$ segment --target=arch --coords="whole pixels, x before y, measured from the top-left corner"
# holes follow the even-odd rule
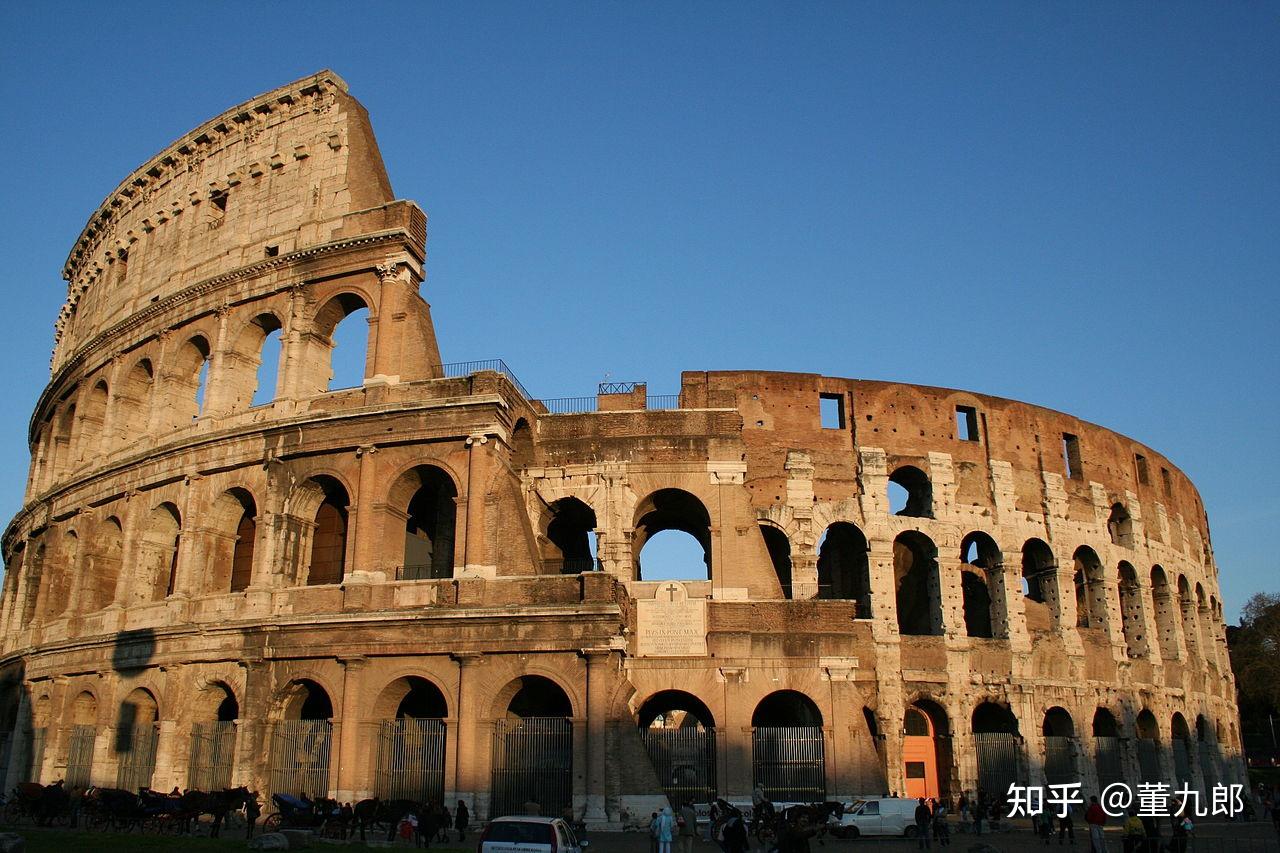
[[[941,635],[943,631],[940,582],[936,546],[927,536],[916,531],[905,531],[894,540],[893,549],[898,628],[902,635]]]
[[[239,701],[233,688],[223,680],[217,680],[207,684],[195,692],[192,704],[192,719],[197,722],[231,722],[239,719]]]
[[[1123,746],[1117,721],[1115,715],[1106,708],[1098,707],[1095,711],[1092,721],[1092,731],[1094,751],[1094,762],[1100,790],[1105,790],[1108,786],[1125,780]]]
[[[823,726],[823,717],[819,708],[808,696],[795,690],[783,689],[768,694],[758,702],[753,712],[751,723],[753,727],[772,727]]]
[[[551,503],[549,509],[551,516],[545,531],[546,538],[558,552],[558,557],[553,556],[549,562],[552,569],[564,574],[574,574],[595,570],[598,566],[596,559],[596,533],[597,521],[595,512],[588,504],[575,497],[565,497]]]
[[[83,690],[75,698],[71,704],[70,713],[70,721],[73,726],[96,726],[98,721],[98,700],[90,690]]]
[[[336,478],[326,475],[316,475],[307,480],[305,502],[315,507],[312,514],[313,530],[305,577],[306,585],[340,584],[344,576],[347,540],[349,498],[346,488]]]
[[[109,397],[108,384],[103,380],[98,380],[84,398],[79,416],[77,456],[80,462],[96,463],[99,454],[106,449],[107,442],[104,437],[104,429]]]
[[[665,488],[652,493],[637,505],[632,540],[635,557],[635,576],[637,580],[683,579],[707,580],[712,577],[711,523],[709,513],[701,501],[691,493],[678,488]],[[650,565],[647,577],[643,564],[643,552],[654,536],[667,531],[675,531],[686,534],[696,540],[702,551],[701,568],[682,560],[677,564]]]
[[[46,561],[46,552],[45,533],[34,536],[27,546],[26,587],[24,593],[21,628],[30,628],[38,612],[38,607],[44,582],[44,565]]]
[[[280,718],[272,732],[270,752],[270,791],[314,797],[328,795],[329,765],[332,730],[333,704],[328,690],[316,680],[306,677],[292,679],[279,694],[277,705]]]
[[[1120,561],[1117,568],[1119,607],[1127,655],[1134,658],[1144,656],[1147,652],[1146,631],[1141,602],[1141,590],[1134,567],[1126,561]]]
[[[202,334],[194,334],[178,346],[171,359],[170,369],[165,372],[165,382],[158,389],[163,396],[163,405],[160,410],[166,414],[168,426],[172,429],[185,427],[202,414],[208,401],[206,393],[211,347],[207,338]]]
[[[45,589],[42,593],[41,619],[48,620],[59,618],[66,612],[69,603],[72,580],[78,569],[80,549],[80,540],[75,530],[65,530],[58,543],[54,565],[45,567]]]
[[[1008,789],[1019,777],[1021,761],[1020,739],[1018,735],[1018,722],[1016,717],[1006,705],[989,700],[976,705],[971,718],[971,729],[976,753],[979,790],[995,795]]]
[[[971,731],[975,734],[1018,734],[1018,722],[1016,717],[1008,706],[994,701],[986,700],[976,705],[971,718]]]
[[[380,691],[373,705],[370,716],[374,720],[427,719],[443,719],[449,716],[448,703],[445,694],[434,681],[419,675],[407,675],[394,679]]]
[[[1177,634],[1179,626],[1176,603],[1172,588],[1162,567],[1158,564],[1153,566],[1150,575],[1151,587],[1154,611],[1154,621],[1158,629],[1158,644],[1162,658],[1166,660],[1175,660],[1179,658]]]
[[[963,609],[967,635],[973,637],[988,638],[1009,636],[1003,570],[1003,556],[998,545],[990,535],[981,531],[972,531],[962,539],[961,546]]]
[[[1044,770],[1046,782],[1050,784],[1066,784],[1074,781],[1078,776],[1075,765],[1075,731],[1074,722],[1068,711],[1058,705],[1046,710],[1042,724],[1042,732],[1045,753]]]
[[[1095,738],[1100,737],[1119,737],[1119,726],[1115,716],[1111,711],[1105,708],[1099,707],[1095,711],[1092,723],[1092,734]]]
[[[192,714],[190,761],[188,767],[188,787],[195,790],[212,791],[230,787],[235,762],[236,722],[240,716],[239,702],[232,687],[223,681],[214,681],[206,684],[195,692]]]
[[[1133,520],[1126,507],[1122,503],[1116,502],[1111,508],[1107,524],[1108,531],[1112,544],[1127,548],[1134,548]]]
[[[457,489],[451,477],[439,467],[432,465],[419,465],[402,474],[393,486],[389,503],[404,512],[406,520],[401,580],[453,577],[457,510]]]
[[[1046,737],[1061,737],[1070,738],[1075,737],[1075,729],[1074,722],[1069,712],[1060,706],[1055,706],[1046,710],[1042,726],[1042,734]]]
[[[655,693],[645,700],[637,713],[637,721],[639,729],[689,730],[709,730],[715,727],[714,717],[707,705],[694,695],[681,690],[669,689]]]
[[[1056,560],[1050,547],[1042,539],[1032,538],[1023,543],[1021,564],[1025,614],[1028,629],[1047,631],[1057,624],[1059,611],[1059,593]]]
[[[1081,546],[1072,554],[1075,568],[1074,579],[1077,614],[1077,627],[1090,628],[1105,628],[1108,624],[1107,608],[1103,566],[1095,551],[1088,546]]]
[[[772,524],[760,523],[758,527],[774,570],[783,592],[784,598],[789,599],[793,598],[791,548],[789,539],[784,531]],[[821,574],[819,592],[821,597]]]
[[[76,392],[73,388],[64,399],[53,419],[53,441],[52,458],[53,481],[57,481],[68,475],[74,468],[76,448],[73,443],[76,420],[76,405],[71,396]]]
[[[418,675],[407,675],[394,680],[382,690],[374,704],[373,715],[379,725],[374,778],[374,795],[384,799],[406,799],[418,802],[440,801],[443,796],[444,766],[447,731],[444,719],[449,715],[444,693],[431,681]]]
[[[246,323],[235,337],[231,348],[223,353],[219,381],[224,408],[229,411],[238,411],[271,402],[276,397],[281,359],[280,343],[283,324],[276,314],[268,311],[258,314]],[[268,343],[272,339],[275,343],[274,352],[268,354]]]
[[[825,800],[825,750],[822,715],[816,704],[807,696],[797,691],[786,689],[773,692],[763,697],[754,709],[752,717],[752,784],[761,786],[772,801],[815,802]]]
[[[1171,736],[1175,778],[1179,786],[1189,786],[1192,780],[1191,759],[1191,735],[1186,719],[1180,712],[1173,712],[1171,719]]]
[[[209,573],[206,581],[208,592],[240,592],[246,589],[252,581],[253,561],[257,531],[257,507],[252,494],[244,488],[235,487],[223,492],[214,503],[210,515],[210,550]]]
[[[368,333],[371,316],[370,303],[362,296],[351,291],[331,296],[313,317],[311,341],[308,345],[308,357],[312,362],[310,369],[314,378],[313,388],[307,389],[310,394],[361,386],[368,372],[369,353],[372,346],[372,336]],[[362,329],[360,322],[363,318],[365,322]]]
[[[1177,590],[1183,638],[1189,657],[1204,657],[1204,651],[1200,646],[1200,633],[1197,619],[1198,615],[1196,605],[1188,579],[1186,575],[1179,575],[1177,581]]]
[[[523,675],[510,682],[499,695],[505,698],[505,703],[500,715],[510,719],[518,719],[555,717],[568,718],[573,716],[573,705],[566,690],[550,678],[540,675]]]
[[[891,513],[899,516],[933,518],[932,486],[928,476],[916,466],[906,465],[894,470],[889,476],[889,504]]]
[[[148,425],[154,382],[154,370],[151,360],[144,357],[133,364],[122,382],[118,382],[111,404],[113,411],[113,429],[112,443],[114,447],[128,447],[148,432]]]
[[[114,602],[122,566],[123,552],[123,535],[121,523],[117,517],[109,516],[96,526],[92,550],[89,556],[91,568],[86,577],[87,586],[84,607],[85,612],[100,610],[109,606]]]
[[[974,570],[966,568],[961,573],[964,621],[967,636],[978,638],[993,638],[992,614],[992,601],[986,578]]]
[[[515,678],[498,693],[494,701],[495,719],[491,746],[490,813],[495,815],[510,814],[519,810],[522,803],[532,800],[542,805],[551,814],[557,814],[572,802],[572,781],[574,765],[572,726],[568,718],[574,713],[568,692],[559,684],[546,676],[528,674]]]
[[[835,522],[826,528],[818,544],[818,567],[819,599],[850,600],[856,602],[856,618],[871,618],[871,595],[869,557],[869,544],[865,536],[857,526],[848,522]]]
[[[295,679],[289,682],[281,693],[279,702],[281,718],[285,720],[328,720],[334,717],[334,707],[328,691],[317,681],[306,677]]]
[[[533,434],[528,421],[521,416],[514,424],[511,435],[511,465],[518,470],[533,464],[534,458],[534,447]]]
[[[951,757],[949,745],[949,722],[945,709],[933,700],[921,697],[906,706],[903,718],[903,754],[905,785],[904,797],[944,799],[948,795],[951,770]]]
[[[139,687],[132,690],[120,704],[115,729],[114,750],[117,756],[117,776],[116,787],[131,791],[150,786],[154,770],[156,747],[158,737],[159,705],[154,695],[147,688]]]
[[[142,531],[139,546],[139,582],[134,591],[135,600],[139,603],[162,600],[175,592],[177,583],[179,546],[182,529],[181,517],[177,507],[172,502],[164,502],[151,510]]]

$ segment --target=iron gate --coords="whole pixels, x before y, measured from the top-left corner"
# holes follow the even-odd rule
[[[1187,741],[1176,737],[1173,741],[1173,752],[1175,779],[1179,786],[1190,786],[1192,778],[1189,747]]]
[[[141,788],[150,787],[154,770],[158,737],[158,729],[153,723],[141,726],[129,727],[117,731],[117,750],[118,762],[116,788],[135,792]]]
[[[330,745],[332,728],[329,720],[286,720],[276,724],[272,734],[270,776],[270,793],[280,793],[313,798],[328,796]]]
[[[1207,742],[1200,742],[1198,747],[1203,789],[1203,793],[1206,798],[1210,797],[1212,789],[1218,784],[1218,774],[1215,750],[1212,744]]]
[[[209,792],[230,788],[233,768],[236,737],[235,723],[231,721],[197,722],[192,728],[188,783],[190,789]]]
[[[572,724],[565,717],[528,717],[519,719],[496,721],[491,751],[491,797],[490,818],[523,812],[523,804],[532,801],[538,804],[543,815],[558,816],[572,801]]]
[[[1159,756],[1159,747],[1157,741],[1140,737],[1137,741],[1137,753],[1139,768],[1139,781],[1147,783],[1157,783],[1161,781],[1161,774]]]
[[[422,803],[436,801],[443,802],[444,765],[446,748],[446,726],[442,720],[405,718],[382,721],[380,726],[374,794],[381,799],[406,799]]]
[[[42,773],[47,729],[42,727],[32,729],[28,749],[25,755],[25,764],[23,776],[24,781],[40,782]]]
[[[1125,779],[1123,766],[1122,745],[1120,738],[1107,736],[1098,736],[1094,738],[1095,752],[1095,764],[1098,778],[1099,794],[1110,785],[1117,783],[1123,783]]]
[[[811,803],[825,801],[825,747],[822,727],[814,726],[797,727],[755,727],[752,734],[753,772],[753,784],[762,785],[767,796],[774,802],[798,802]]]
[[[1044,772],[1046,783],[1051,785],[1072,783],[1080,781],[1075,766],[1075,739],[1071,737],[1053,736],[1046,736],[1044,740],[1045,750],[1045,763]]]
[[[987,796],[998,798],[1008,792],[1010,786],[1018,781],[1018,736],[1010,733],[973,733],[976,750],[979,789],[986,792]]]
[[[643,728],[641,733],[650,761],[672,806],[677,809],[685,802],[710,803],[717,794],[716,771],[716,734],[714,729],[686,728]]]
[[[68,787],[73,786],[88,787],[90,783],[95,740],[96,740],[96,727],[92,725],[74,725],[69,733],[68,754],[64,781]]]

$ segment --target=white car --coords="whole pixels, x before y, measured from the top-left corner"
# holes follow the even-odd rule
[[[477,848],[477,853],[582,853],[588,845],[587,839],[579,840],[572,829],[563,819],[537,816],[509,816],[496,818],[489,822],[482,832]]]
[[[856,838],[860,836],[902,836],[913,837],[916,831],[915,811],[919,803],[917,799],[899,798],[869,798],[857,800],[846,808],[845,813],[840,816],[838,834],[846,838]]]

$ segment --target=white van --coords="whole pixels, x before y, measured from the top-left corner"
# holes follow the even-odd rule
[[[869,798],[856,800],[846,808],[839,822],[839,828],[834,830],[843,838],[856,838],[860,836],[899,836],[914,837],[916,832],[915,811],[919,803],[917,799],[897,798]]]
[[[512,816],[496,818],[489,822],[482,832],[477,848],[477,853],[583,853],[589,844],[586,839],[578,839],[570,826],[563,819],[535,816]]]

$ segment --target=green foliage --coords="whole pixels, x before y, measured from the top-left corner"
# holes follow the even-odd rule
[[[1241,626],[1233,631],[1229,648],[1232,666],[1236,676],[1241,708],[1244,713],[1273,713],[1280,709],[1280,594],[1268,593],[1257,593],[1246,603],[1242,613]]]

